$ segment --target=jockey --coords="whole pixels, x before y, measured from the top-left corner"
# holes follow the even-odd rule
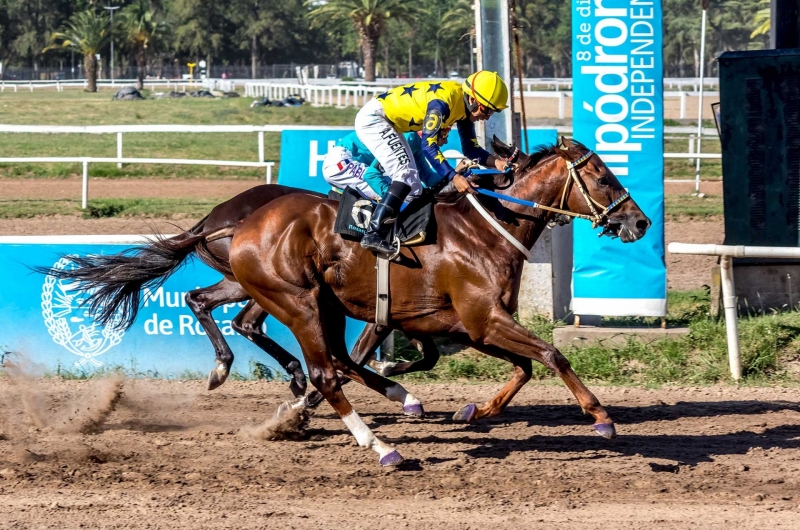
[[[362,195],[372,200],[379,201],[388,190],[391,180],[384,175],[376,159],[361,142],[354,131],[338,141],[334,147],[330,149],[323,160],[322,171],[323,177],[333,188],[329,198],[334,194],[338,194],[347,186],[357,190]],[[410,132],[403,135],[410,147],[419,170],[420,182],[413,186],[405,202],[409,202],[421,194],[422,186],[431,187],[442,180],[442,176],[435,172],[426,161],[423,151],[420,133]],[[438,139],[438,146],[445,145],[450,129],[441,129]]]
[[[422,82],[397,87],[377,96],[361,109],[355,118],[355,129],[359,139],[375,157],[392,182],[373,214],[366,234],[360,243],[362,247],[385,256],[390,255],[396,250],[385,240],[389,226],[395,219],[400,207],[413,188],[419,186],[419,170],[408,142],[402,133],[421,130],[423,151],[427,161],[438,174],[452,182],[460,193],[472,190],[467,180],[453,169],[439,149],[439,136],[442,129],[457,125],[463,153],[469,159],[478,159],[481,164],[505,171],[511,162],[495,156],[478,146],[473,122],[487,120],[493,113],[507,108],[508,88],[496,72],[478,71],[468,77],[462,85],[454,81]]]

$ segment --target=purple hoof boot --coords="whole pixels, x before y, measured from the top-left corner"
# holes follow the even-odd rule
[[[412,404],[410,405],[404,405],[403,410],[405,415],[417,418],[424,418],[425,414],[422,404]]]
[[[463,407],[453,415],[453,420],[459,422],[470,423],[474,420],[477,413],[477,409],[476,405],[471,403]]]
[[[597,423],[593,425],[594,430],[600,435],[608,439],[612,439],[616,438],[616,431],[615,427],[613,423],[609,424]]]
[[[403,462],[403,457],[395,450],[380,458],[379,462],[383,466],[394,466],[398,465]]]

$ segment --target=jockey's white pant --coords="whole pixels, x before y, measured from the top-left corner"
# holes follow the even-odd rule
[[[410,147],[404,136],[396,131],[393,125],[385,116],[383,107],[378,100],[374,99],[368,102],[358,113],[355,120],[355,131],[359,139],[375,157],[383,168],[383,172],[394,181],[402,181],[411,187],[409,199],[422,193],[422,186],[414,158]]]
[[[348,186],[359,191],[364,196],[372,200],[378,200],[381,198],[367,183],[363,178],[364,173],[368,168],[368,166],[353,159],[350,151],[343,147],[335,146],[328,151],[323,160],[322,170],[323,178],[332,186],[341,190]]]

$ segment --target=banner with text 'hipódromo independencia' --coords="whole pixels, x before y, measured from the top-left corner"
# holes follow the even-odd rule
[[[606,163],[653,223],[644,238],[634,243],[623,244],[618,239],[598,238],[588,221],[577,220],[574,227],[573,312],[579,315],[632,316],[663,316],[666,312],[666,270],[664,258],[663,123],[662,11],[660,0],[573,0],[572,26],[573,32],[573,116],[574,138],[595,151]]]

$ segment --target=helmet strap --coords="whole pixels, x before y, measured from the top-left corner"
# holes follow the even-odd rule
[[[466,95],[464,95],[465,102],[467,109],[470,113],[474,113],[479,109],[480,105],[477,100],[477,99],[473,97],[471,103],[470,100],[470,96]]]

